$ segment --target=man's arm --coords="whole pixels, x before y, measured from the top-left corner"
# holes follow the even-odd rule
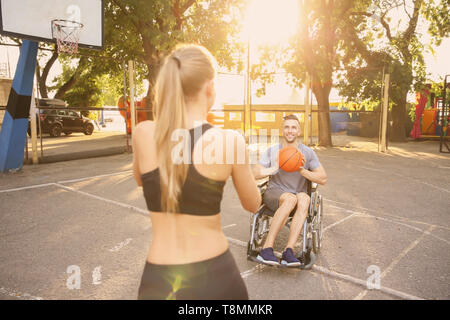
[[[307,170],[302,167],[299,170],[300,174],[304,177],[312,182],[319,183],[317,184],[325,185],[327,180],[327,176],[325,171],[322,165],[320,165],[320,166],[311,171]]]
[[[277,173],[278,169],[278,165],[271,166],[272,163],[278,164],[278,158],[272,159],[272,148],[268,148],[264,154],[262,156],[257,163],[252,166],[252,171],[255,178],[257,180],[265,178],[270,175]],[[276,161],[271,161],[274,160]]]
[[[256,180],[262,179],[267,177],[267,176],[275,174],[278,170],[278,168],[277,166],[266,168],[259,164],[254,164],[252,167],[253,174]]]

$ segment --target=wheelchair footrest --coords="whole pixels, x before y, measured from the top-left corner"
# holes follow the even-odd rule
[[[314,253],[311,251],[305,255],[307,259],[303,259],[302,256],[296,257],[300,260],[301,264],[301,265],[293,267],[286,266],[281,264],[277,265],[272,265],[263,263],[257,259],[258,252],[254,252],[254,254],[251,254],[247,255],[247,260],[261,264],[271,267],[284,268],[290,268],[294,269],[297,268],[305,270],[307,270],[311,269],[315,262],[316,257]]]
[[[301,264],[299,267],[299,268],[307,270],[311,269],[315,262],[316,257],[313,251],[311,250],[309,250],[304,256],[302,255],[298,257],[296,257],[300,260]]]

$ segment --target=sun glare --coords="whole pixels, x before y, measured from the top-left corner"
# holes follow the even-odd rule
[[[280,44],[287,42],[288,38],[292,36],[296,30],[298,18],[298,7],[297,0],[249,0],[250,2],[247,10],[242,37],[243,41],[247,41],[248,38],[253,45]]]

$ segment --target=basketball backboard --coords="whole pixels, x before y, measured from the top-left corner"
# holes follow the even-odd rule
[[[54,38],[52,34],[52,20],[60,19],[79,22],[84,25],[80,34],[79,43],[80,47],[95,49],[102,49],[104,42],[103,32],[104,10],[104,0],[0,0],[0,33],[4,35],[38,41],[53,42]]]

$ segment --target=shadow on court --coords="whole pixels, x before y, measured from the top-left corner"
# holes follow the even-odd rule
[[[227,182],[222,204],[222,226],[252,299],[450,299],[450,230],[449,217],[450,155],[438,153],[439,142],[424,141],[391,145],[388,154],[377,153],[375,144],[334,148],[314,148],[328,175],[327,186],[318,186],[324,198],[324,234],[323,247],[313,270],[285,269],[259,265],[246,259],[246,243],[249,237],[250,214],[242,209],[231,181]],[[132,154],[123,154],[114,156],[26,166],[19,172],[0,175],[0,232],[1,240],[0,261],[0,299],[135,299],[152,233],[141,188],[137,187],[132,174]],[[287,240],[289,229],[283,228],[275,244],[275,250],[281,253]],[[366,282],[376,283],[373,277],[378,275],[380,289],[367,290]]]

